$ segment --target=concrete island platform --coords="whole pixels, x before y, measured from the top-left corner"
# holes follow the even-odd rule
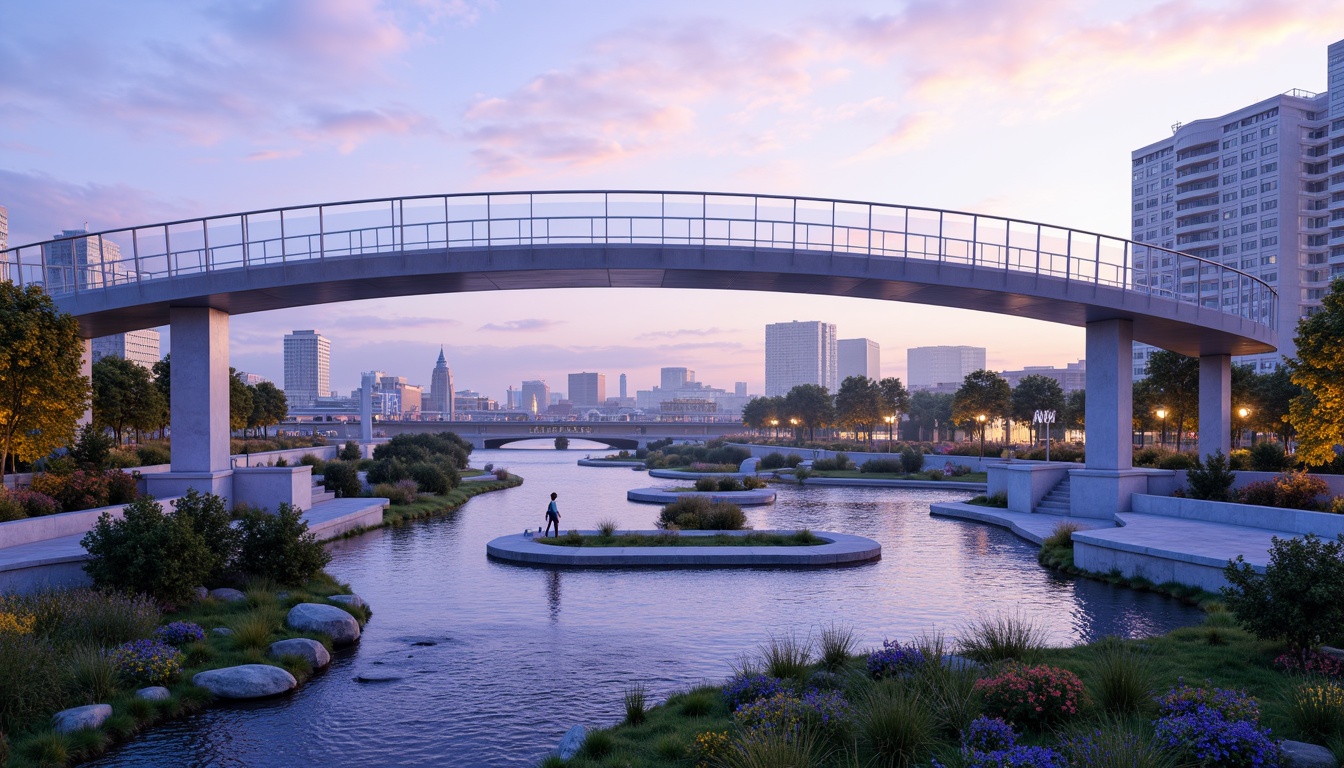
[[[651,487],[649,488],[632,489],[627,492],[627,500],[636,502],[656,504],[670,504],[684,497],[706,497],[713,503],[727,502],[743,506],[755,506],[773,504],[776,498],[776,492],[770,488],[736,491],[678,491]]]
[[[609,460],[589,459],[585,458],[577,461],[578,466],[591,467],[608,467],[631,468],[641,469],[645,467],[645,462],[641,460]]]
[[[853,535],[819,531],[812,533],[826,543],[810,546],[568,547],[539,543],[534,537],[516,534],[499,537],[487,543],[487,556],[491,559],[529,566],[559,566],[589,568],[636,567],[772,567],[805,568],[847,566],[880,559],[882,545],[871,539]],[[719,534],[745,535],[754,531],[682,531],[678,534],[684,538]],[[629,532],[654,535],[662,532],[644,530]],[[597,531],[580,531],[586,535],[596,535]],[[768,531],[787,534],[793,531]]]

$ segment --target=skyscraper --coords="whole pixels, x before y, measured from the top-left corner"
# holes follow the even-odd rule
[[[1294,355],[1293,330],[1300,318],[1316,313],[1333,277],[1344,275],[1344,171],[1344,40],[1328,46],[1327,93],[1292,90],[1213,118],[1175,125],[1172,135],[1132,152],[1132,239],[1183,252],[1244,271],[1275,287],[1278,294],[1278,325],[1281,343],[1278,352],[1233,358],[1236,363],[1250,363],[1261,373],[1275,369],[1284,357]],[[1135,250],[1134,283],[1177,293],[1206,307],[1235,303],[1238,284],[1205,277],[1207,268],[1184,266],[1178,275],[1170,255]],[[1144,376],[1154,347],[1136,343],[1133,355],[1133,375]]]
[[[448,420],[455,420],[456,413],[452,372],[447,363],[442,346],[440,354],[431,375],[430,394],[424,411],[438,413]]]
[[[520,406],[523,411],[534,414],[546,413],[550,404],[550,388],[544,380],[531,380],[522,382],[520,397]]]
[[[317,398],[330,396],[330,341],[313,330],[296,330],[284,337],[284,390],[288,401],[291,405],[300,407],[313,404]]]
[[[875,341],[865,338],[839,340],[837,344],[838,354],[838,380],[842,382],[850,376],[862,376],[875,381],[880,380],[880,345]]]
[[[660,388],[666,391],[682,389],[687,385],[687,383],[694,380],[694,372],[684,367],[665,367],[660,369]]]
[[[592,407],[604,405],[606,398],[605,374],[588,372],[569,374],[569,401],[575,407]]]
[[[86,229],[64,230],[55,237],[64,239],[47,243],[42,246],[45,269],[45,279],[48,290],[53,293],[70,290],[101,287],[116,280],[125,270],[121,263],[120,249],[117,244],[100,236],[80,237],[88,234]]]
[[[907,371],[908,385],[911,389],[932,387],[944,383],[960,383],[968,373],[986,368],[986,348],[963,346],[933,346],[927,347],[910,348],[907,352]]]
[[[621,373],[619,379],[619,396],[621,401],[624,402],[627,397],[627,374]]]
[[[152,369],[153,365],[161,359],[160,344],[160,332],[156,329],[145,329],[96,338],[91,341],[92,362],[96,362],[105,357],[120,357],[136,363],[148,369]]]
[[[805,322],[767,324],[765,338],[765,396],[786,395],[793,387],[802,384],[818,384],[834,394],[838,385],[836,325],[815,321]]]

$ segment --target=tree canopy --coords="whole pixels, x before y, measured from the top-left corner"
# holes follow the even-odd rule
[[[952,420],[963,427],[976,430],[982,439],[989,423],[1006,418],[1010,415],[1012,391],[1006,379],[992,371],[981,369],[967,375],[952,400]]]
[[[923,440],[926,433],[932,438],[935,429],[949,430],[953,426],[952,409],[953,395],[935,393],[927,391],[918,391],[910,395],[909,414],[909,424],[916,440]]]
[[[245,383],[234,369],[230,366],[229,387],[230,430],[241,430],[248,427],[253,413],[253,393],[251,388]]]
[[[1303,390],[1291,399],[1288,422],[1298,433],[1298,457],[1305,464],[1314,466],[1327,463],[1335,459],[1334,446],[1344,444],[1344,343],[1344,280],[1336,279],[1322,302],[1321,311],[1299,321],[1296,338],[1297,356],[1288,362],[1292,382]]]
[[[843,381],[835,398],[835,419],[839,425],[852,429],[857,433],[866,431],[871,441],[873,427],[883,418],[882,393],[878,384],[865,376],[850,376]]]
[[[1052,410],[1057,412],[1057,423],[1061,423],[1065,404],[1064,394],[1059,384],[1054,378],[1035,374],[1024,377],[1012,391],[1011,402],[1011,418],[1017,422],[1031,424],[1037,411]],[[1054,425],[1048,425],[1052,430]]]
[[[785,397],[784,405],[789,417],[798,419],[800,426],[808,430],[809,440],[813,437],[816,428],[828,426],[834,419],[834,406],[831,396],[825,387],[814,384],[801,384],[792,388]]]
[[[1164,408],[1167,412],[1166,422],[1172,426],[1176,433],[1176,447],[1179,452],[1184,431],[1198,427],[1199,360],[1162,349],[1152,353],[1147,363],[1148,376],[1145,382],[1149,389],[1150,401],[1153,409]]]
[[[0,283],[0,479],[4,476],[9,458],[26,461],[34,460],[72,442],[76,424],[89,404],[89,379],[81,372],[84,341],[80,336],[77,321],[70,315],[59,311],[49,296],[39,287],[30,284],[21,288],[6,280]]]
[[[101,359],[92,366],[93,405],[94,423],[100,427],[111,429],[117,444],[121,444],[126,431],[132,429],[137,431],[157,429],[168,422],[168,405],[160,390],[155,386],[149,371],[141,365],[121,357],[109,356]]]
[[[265,438],[267,427],[282,422],[288,414],[287,399],[283,391],[274,384],[268,381],[263,381],[251,387],[252,403],[252,411],[248,426],[252,428],[261,428]]]

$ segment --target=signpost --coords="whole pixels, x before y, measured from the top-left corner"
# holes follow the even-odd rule
[[[1035,410],[1033,417],[1033,424],[1042,424],[1046,426],[1046,434],[1045,438],[1046,446],[1046,461],[1050,461],[1050,438],[1049,425],[1055,424],[1056,418],[1056,410]]]

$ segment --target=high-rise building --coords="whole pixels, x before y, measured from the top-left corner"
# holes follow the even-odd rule
[[[319,397],[327,397],[330,393],[330,341],[313,330],[296,330],[284,337],[284,389],[288,402],[292,405],[301,407],[313,404]]]
[[[1016,388],[1025,377],[1034,375],[1043,376],[1056,380],[1064,394],[1086,388],[1086,367],[1085,360],[1080,360],[1076,363],[1070,363],[1062,369],[1051,366],[1028,366],[1020,370],[1010,370],[1001,372],[1001,376],[1007,381],[1011,387]]]
[[[592,407],[605,405],[606,393],[605,374],[589,372],[569,373],[569,399],[571,404],[576,407]]]
[[[1327,93],[1292,90],[1219,116],[1176,125],[1172,135],[1132,152],[1132,239],[1188,253],[1257,276],[1277,290],[1280,345],[1278,352],[1233,358],[1235,363],[1250,363],[1261,373],[1275,369],[1285,356],[1294,356],[1293,332],[1299,319],[1317,312],[1333,278],[1344,275],[1344,115],[1344,40],[1328,46]],[[1240,301],[1234,281],[1211,279],[1212,270],[1185,264],[1178,275],[1171,255],[1138,249],[1133,260],[1135,284],[1160,287],[1211,308]],[[1136,343],[1133,354],[1133,375],[1144,376],[1154,347]]]
[[[747,396],[747,382],[734,382],[734,396],[737,397],[743,398]]]
[[[621,401],[624,402],[627,398],[627,374],[621,373],[619,379],[619,396]]]
[[[667,391],[685,388],[687,384],[695,379],[694,371],[688,369],[683,367],[665,367],[660,369],[661,389]]]
[[[237,371],[235,375],[244,383],[250,386],[255,386],[263,382],[270,383],[269,379],[261,375],[244,371]]]
[[[931,388],[941,384],[960,384],[968,373],[986,368],[986,348],[963,346],[933,346],[912,348],[907,350],[907,369],[908,387],[912,389]]]
[[[92,362],[96,362],[105,357],[119,357],[129,360],[149,369],[161,359],[160,348],[160,332],[156,329],[146,329],[94,338],[91,343]]]
[[[447,420],[456,420],[456,411],[452,373],[447,363],[442,346],[440,354],[431,375],[430,394],[425,405],[425,411],[440,414]]]
[[[8,233],[8,212],[5,206],[0,205],[0,251],[7,249]],[[10,279],[8,260],[0,260],[0,280],[6,280]]]
[[[535,415],[547,412],[550,405],[550,388],[544,380],[522,381],[519,397],[521,410]]]
[[[803,384],[818,384],[834,394],[838,384],[836,325],[815,321],[805,322],[767,324],[765,338],[765,396],[784,396],[795,386]]]
[[[120,249],[118,244],[99,235],[86,237],[87,229],[65,230],[53,237],[62,238],[42,245],[45,268],[45,280],[48,291],[53,293],[77,289],[96,288],[118,281],[126,272],[121,262]]]
[[[838,380],[842,382],[850,376],[862,376],[875,381],[880,380],[880,345],[875,341],[865,338],[845,339],[837,341],[838,359]]]

